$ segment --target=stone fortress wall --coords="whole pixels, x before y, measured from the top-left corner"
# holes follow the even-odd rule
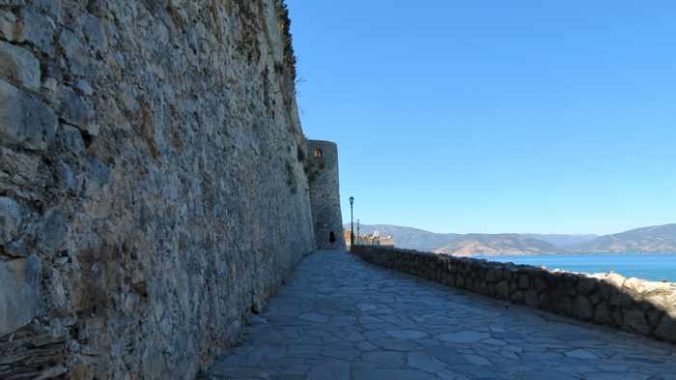
[[[112,378],[191,378],[204,363],[237,338],[247,314],[258,311],[266,298],[274,292],[299,260],[315,246],[305,152],[307,148],[298,118],[294,87],[295,71],[285,6],[279,0],[169,1],[104,0],[0,0],[0,378],[68,375],[75,379]],[[328,184],[338,168],[333,166],[318,178]],[[325,150],[335,161],[335,148]],[[318,213],[320,218],[341,216]]]
[[[653,282],[632,278],[627,279],[616,274],[589,275],[566,272],[552,272],[538,267],[495,262],[401,249],[372,246],[355,246],[351,251],[368,262],[483,295],[552,312],[580,320],[614,327],[666,341],[676,343],[676,283]]]
[[[310,197],[314,227],[315,241],[319,249],[345,249],[340,203],[339,186],[338,153],[336,144],[330,141],[308,140],[307,164],[308,178],[310,185]],[[331,235],[335,237],[335,244],[330,242]]]

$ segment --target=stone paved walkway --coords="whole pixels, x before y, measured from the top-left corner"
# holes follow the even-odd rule
[[[506,304],[367,264],[352,255],[335,252],[320,252],[306,258],[298,267],[294,276],[270,302],[265,311],[253,321],[241,346],[235,348],[229,356],[217,360],[208,373],[207,378],[220,379],[536,379],[556,380],[561,379],[676,379],[676,346],[618,331],[577,322],[535,310]]]

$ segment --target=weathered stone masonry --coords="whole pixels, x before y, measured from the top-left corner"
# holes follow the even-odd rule
[[[237,0],[199,1],[167,0],[0,0],[0,378],[63,375],[77,379],[110,378],[191,378],[199,367],[237,337],[246,314],[257,310],[303,256],[315,247],[305,152],[307,148],[298,119],[294,88],[295,75],[285,7],[277,0]]]
[[[331,141],[308,140],[308,149],[307,169],[310,188],[310,197],[314,227],[315,241],[319,249],[345,249],[342,222],[342,216],[340,206],[339,183],[338,154],[337,145]],[[331,237],[335,238],[335,242],[331,243]]]
[[[651,282],[633,278],[627,279],[616,274],[587,276],[583,274],[564,272],[551,272],[538,267],[458,257],[408,250],[368,246],[355,246],[352,251],[366,261],[458,288],[495,298],[533,307],[582,320],[611,326],[676,343],[676,284],[671,283]]]

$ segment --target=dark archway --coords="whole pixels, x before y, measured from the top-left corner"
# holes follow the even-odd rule
[[[334,232],[332,230],[329,235],[329,242],[332,244],[336,243],[336,237]]]

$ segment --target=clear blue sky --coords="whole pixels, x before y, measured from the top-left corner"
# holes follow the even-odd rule
[[[291,13],[294,44],[298,58],[299,83],[297,87],[304,131],[309,138],[335,140],[339,145],[343,220],[349,221],[348,196],[355,195],[355,215],[364,223],[384,223],[413,226],[439,232],[484,232],[610,233],[647,225],[676,222],[676,1],[545,1],[431,0],[423,1],[373,0],[287,0]]]

